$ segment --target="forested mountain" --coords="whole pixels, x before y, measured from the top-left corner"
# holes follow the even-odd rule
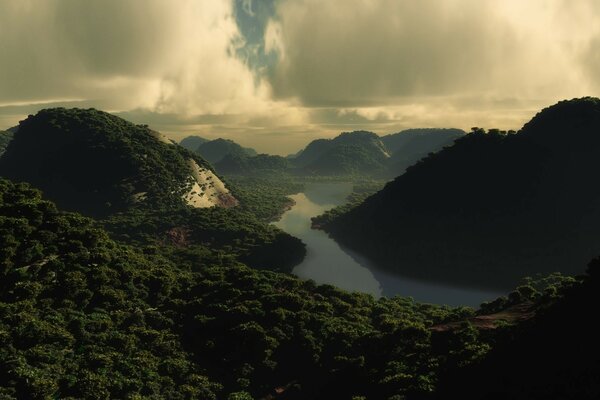
[[[375,133],[363,131],[355,131],[353,132],[345,132],[332,139],[320,139],[312,141],[305,149],[294,157],[290,159],[297,168],[309,173],[319,175],[335,175],[358,174],[366,175],[380,172],[385,169],[386,164],[389,154],[380,139]]]
[[[13,133],[8,131],[0,131],[0,156],[3,154],[10,141],[11,141],[13,137]]]
[[[448,363],[443,355],[434,351],[428,326],[470,315],[468,310],[421,305],[404,298],[376,301],[371,296],[347,293],[282,274],[252,270],[225,257],[209,254],[188,263],[174,263],[147,249],[143,252],[113,241],[90,219],[57,211],[52,203],[42,200],[39,192],[27,186],[0,179],[0,266],[4,277],[0,285],[0,394],[7,398],[123,398],[146,397],[178,399],[254,399],[277,392],[285,398],[349,398],[358,394],[390,399],[392,395],[428,393],[436,380],[436,372]],[[470,337],[472,350],[461,353],[460,359],[467,362],[484,354],[487,345]],[[451,334],[447,344],[462,345],[463,336]]]
[[[430,153],[441,150],[443,147],[451,145],[457,139],[466,133],[459,129],[410,129],[393,134],[382,136],[381,140],[391,155],[389,162],[390,175],[394,177],[402,174],[409,167],[413,165]]]
[[[289,270],[289,260],[303,255],[300,241],[258,221],[252,208],[266,198],[257,191],[238,190],[239,208],[192,208],[178,199],[173,206],[135,207],[94,220],[60,210],[29,185],[0,179],[0,366],[0,398],[143,398],[247,400],[257,398],[290,400],[309,399],[410,399],[455,398],[459,393],[466,398],[548,398],[558,393],[567,398],[596,398],[600,393],[595,374],[599,351],[590,316],[598,303],[598,260],[591,263],[587,277],[571,278],[554,275],[542,280],[527,280],[505,298],[484,304],[480,310],[420,304],[403,297],[375,299],[370,295],[346,292],[286,274],[247,267]],[[94,110],[46,110],[22,123],[9,152],[31,143],[19,138],[38,133],[50,151],[53,138],[62,143],[75,142],[84,153],[83,137],[117,150],[124,158],[139,153],[138,147],[189,157],[186,149],[159,141],[146,129]],[[493,147],[526,135],[528,145],[522,159],[539,157],[548,162],[531,175],[539,179],[550,166],[552,142],[542,139],[537,130],[548,125],[535,119],[516,135],[477,132],[462,139],[456,145],[431,157],[407,173],[466,143],[484,150],[483,159],[494,152]],[[578,114],[575,149],[592,145],[587,136],[595,131],[595,125],[585,122],[597,113],[598,100],[586,99],[560,105],[558,113]],[[562,128],[565,116],[552,115],[552,107],[535,118],[559,118],[548,126]]]
[[[146,125],[135,125],[111,114],[92,109],[72,109],[56,108],[43,110],[21,122],[18,130],[0,161],[0,175],[18,181],[26,181],[42,189],[47,196],[66,209],[79,211],[91,215],[107,215],[141,205],[151,208],[162,207],[175,207],[187,203],[194,207],[227,206],[235,205],[236,201],[205,160],[168,140],[161,134],[151,130]]]
[[[208,141],[199,145],[195,150],[197,153],[212,164],[215,164],[227,156],[234,156],[241,157],[258,155],[254,149],[243,147],[232,140],[219,138],[214,140]]]
[[[289,160],[283,157],[275,155],[261,154],[255,156],[251,156],[235,154],[228,154],[214,165],[217,172],[226,175],[230,174],[235,175],[260,175],[276,173],[277,174],[292,172],[292,165]]]
[[[536,318],[522,325],[518,329],[496,339],[497,344],[485,358],[468,366],[452,370],[445,374],[434,398],[440,400],[458,398],[468,400],[506,399],[517,400],[544,399],[594,399],[600,397],[600,383],[597,378],[600,361],[600,343],[597,339],[596,320],[591,316],[600,304],[599,292],[600,288],[600,259],[595,259],[588,266],[589,277],[582,283],[566,291],[564,298],[551,307],[539,312]]]
[[[195,136],[193,135],[185,138],[181,140],[179,144],[183,147],[191,151],[195,151],[198,147],[204,143],[208,142],[210,140],[199,136]]]
[[[524,275],[556,271],[579,273],[587,261],[600,251],[600,187],[594,183],[599,178],[600,142],[600,100],[592,97],[561,102],[540,112],[516,134],[506,134],[495,130],[488,132],[478,129],[457,141],[454,145],[424,159],[359,206],[338,217],[331,213],[317,222],[343,243],[369,256],[389,269],[401,273],[447,281],[466,282],[506,288]]]

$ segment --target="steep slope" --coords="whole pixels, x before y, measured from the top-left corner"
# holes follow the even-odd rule
[[[219,173],[227,175],[248,175],[279,174],[289,172],[292,167],[290,161],[283,157],[274,155],[262,154],[251,157],[244,155],[232,154],[228,154],[213,166]]]
[[[180,145],[188,150],[193,151],[194,151],[201,145],[209,141],[208,139],[203,138],[199,136],[188,136],[180,141]]]
[[[452,370],[445,374],[434,398],[439,399],[461,398],[466,400],[503,399],[519,400],[542,399],[600,399],[600,383],[597,378],[600,365],[600,343],[597,336],[597,321],[594,316],[600,302],[598,295],[600,288],[600,260],[596,259],[589,265],[589,274],[582,283],[566,291],[564,298],[539,313],[536,317],[509,334],[501,335],[497,338],[498,345],[484,359],[469,366]]]
[[[509,288],[520,276],[558,270],[570,273],[580,273],[588,259],[600,252],[600,187],[594,183],[599,179],[600,141],[600,99],[584,98],[559,103],[542,111],[517,134],[506,135],[478,131],[456,141],[454,145],[430,156],[407,171],[361,205],[331,221],[320,221],[321,225],[343,243],[362,252],[391,270],[424,278]]]
[[[457,139],[464,136],[465,132],[459,129],[411,129],[397,133],[388,135],[381,137],[381,140],[391,154],[389,169],[392,176],[397,176],[405,172],[406,169],[428,155],[429,153],[439,151],[444,147],[450,145]]]
[[[13,137],[13,133],[8,131],[0,131],[0,157],[4,153],[9,144]]]
[[[76,214],[63,214],[31,187],[0,179],[0,326],[0,396],[4,398],[152,398],[201,400],[267,398],[276,391],[290,398],[314,399],[349,398],[361,395],[384,400],[395,395],[428,393],[436,377],[439,354],[433,354],[428,326],[461,317],[467,310],[422,305],[400,298],[378,301],[367,295],[344,293],[330,286],[318,287],[289,275],[252,270],[219,254],[206,253],[180,264],[155,255],[151,247],[142,251],[111,241],[95,222]]]
[[[219,138],[202,144],[195,149],[197,153],[213,165],[221,160],[228,155],[244,157],[242,156],[253,156],[257,155],[256,150],[249,148],[245,148],[231,140]]]
[[[291,160],[295,166],[308,173],[323,175],[370,174],[380,172],[385,169],[389,154],[380,139],[375,133],[363,131],[355,131],[353,132],[345,132],[332,139],[320,139],[312,142],[299,154]]]
[[[0,160],[0,174],[13,180],[29,182],[43,190],[47,196],[66,209],[79,211],[92,215],[106,215],[136,206],[159,207],[175,207],[186,202],[194,207],[225,206],[235,205],[236,201],[205,161],[170,141],[160,134],[143,125],[135,125],[113,115],[93,109],[72,109],[56,108],[43,110],[21,122],[13,140]]]

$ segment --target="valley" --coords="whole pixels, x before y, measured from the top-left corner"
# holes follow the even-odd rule
[[[318,284],[329,284],[345,290],[368,293],[376,298],[400,296],[413,298],[419,302],[450,305],[451,306],[468,306],[477,307],[485,301],[491,301],[502,295],[502,291],[491,291],[432,283],[422,280],[416,280],[402,275],[389,273],[364,257],[348,249],[342,247],[323,231],[311,228],[311,219],[334,207],[345,203],[348,195],[352,193],[352,183],[306,183],[303,192],[290,196],[295,204],[274,224],[284,231],[302,240],[306,245],[306,255],[303,261],[292,270],[293,274],[301,278],[314,280]]]

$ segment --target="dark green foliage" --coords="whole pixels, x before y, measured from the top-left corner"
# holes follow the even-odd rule
[[[261,220],[267,222],[278,220],[284,211],[293,205],[293,201],[287,196],[303,191],[303,184],[282,175],[272,175],[268,177],[236,177],[232,176],[228,177],[228,181],[235,189],[236,197],[240,200],[240,204],[239,208],[252,214]]]
[[[249,156],[254,156],[258,153],[253,149],[243,147],[231,140],[219,138],[201,144],[196,148],[196,152],[201,156],[212,164],[214,164],[218,162],[228,155],[240,157]]]
[[[431,128],[421,128],[419,129],[408,129],[397,133],[381,136],[381,140],[391,154],[402,153],[408,150],[409,154],[417,153],[421,154],[421,157],[425,156],[435,148],[440,149],[444,146],[448,145],[465,134],[463,130],[459,129]]]
[[[235,154],[228,154],[215,164],[215,168],[220,174],[231,175],[260,176],[271,176],[275,175],[285,179],[281,174],[292,172],[292,166],[289,160],[283,157],[274,155],[260,154],[255,156],[251,156]]]
[[[156,137],[157,133],[142,125],[135,125],[113,115],[92,109],[72,109],[56,108],[43,110],[21,122],[10,147],[0,160],[0,174],[16,181],[26,181],[43,190],[46,195],[65,209],[75,210],[92,215],[105,215],[130,208],[142,201],[146,207],[179,207],[183,204],[181,197],[191,185],[190,168],[187,160],[195,160],[201,167],[209,168],[206,162],[179,146],[160,142]]]
[[[595,312],[600,304],[598,297],[600,283],[597,276],[592,274],[559,290],[560,295],[544,309],[538,311],[536,317],[520,325],[516,328],[497,335],[494,348],[487,356],[464,368],[452,368],[445,374],[440,387],[434,398],[439,399],[459,398],[464,399],[513,399],[518,400],[541,399],[596,399],[600,397],[600,385],[598,379],[598,373],[600,366],[600,346],[598,339],[595,316]],[[590,265],[596,265],[600,262],[596,259]]]
[[[209,139],[206,139],[199,136],[188,136],[180,141],[180,145],[188,150],[193,151],[194,151],[201,145],[209,141]]]
[[[450,147],[431,155],[388,184],[384,189],[344,215],[320,220],[320,225],[345,244],[364,253],[388,269],[427,278],[507,288],[514,286],[521,276],[558,271],[574,274],[582,272],[582,266],[600,250],[600,187],[594,183],[598,180],[600,145],[600,101],[587,98],[560,103],[541,112],[516,135],[493,130],[486,132],[477,128]]]
[[[300,153],[290,160],[304,173],[319,175],[352,175],[367,176],[380,173],[384,170],[389,156],[381,140],[375,133],[363,131],[345,132],[331,140],[321,139],[313,141]]]
[[[0,131],[0,155],[1,157],[13,137],[13,133],[9,131]]]
[[[187,265],[205,257],[213,259],[236,259],[255,268],[290,272],[294,266],[301,262],[305,254],[305,246],[300,240],[271,225],[265,224],[247,211],[214,207],[202,209],[184,208],[172,211],[166,210],[141,210],[115,215],[103,221],[105,227],[116,239],[138,246],[151,246],[158,252],[183,265]]]
[[[261,398],[280,386],[286,388],[285,398],[348,399],[360,395],[379,400],[398,395],[421,395],[432,391],[445,356],[433,348],[428,327],[470,315],[469,310],[423,305],[402,298],[375,300],[369,295],[348,293],[283,274],[253,270],[226,258],[220,264],[208,257],[177,265],[145,248],[144,253],[112,241],[93,221],[74,214],[63,214],[28,186],[0,180],[0,262],[3,277],[0,288],[0,393],[6,398],[161,398],[180,399]],[[467,338],[476,347],[476,333]],[[467,361],[478,359],[469,352]],[[457,353],[459,361],[466,363],[461,353]]]
[[[441,150],[443,147],[451,145],[457,139],[463,136],[465,132],[459,129],[410,129],[397,133],[388,135],[381,137],[381,140],[391,155],[389,162],[389,175],[393,177],[400,175],[409,167],[415,164],[430,153]]]

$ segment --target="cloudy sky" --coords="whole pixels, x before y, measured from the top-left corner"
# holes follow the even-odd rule
[[[596,0],[117,0],[0,0],[0,129],[11,127],[28,114],[48,106],[94,107],[114,112],[138,123],[147,123],[176,140],[193,133],[210,138],[227,137],[262,151],[280,154],[292,153],[316,137],[331,137],[344,130],[368,129],[383,135],[411,127],[480,127],[517,129],[540,108],[565,98],[600,95],[600,1]]]

